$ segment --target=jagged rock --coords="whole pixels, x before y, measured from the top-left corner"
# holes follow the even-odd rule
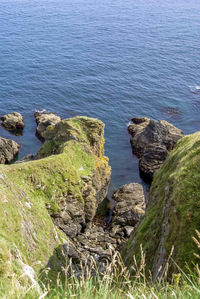
[[[144,151],[143,155],[140,159],[139,162],[139,166],[140,172],[143,178],[144,178],[151,181],[153,179],[153,175],[156,170],[159,169],[165,160],[168,154],[168,151],[164,145],[154,144],[153,145],[149,145]]]
[[[8,139],[7,139],[0,137],[0,164],[6,164],[11,162],[17,155],[19,151],[20,146],[15,141]]]
[[[124,185],[119,188],[115,192],[112,197],[113,200],[116,201],[116,204],[113,211],[114,217],[113,215],[112,226],[112,234],[116,228],[116,233],[120,233],[118,232],[121,231],[121,227],[130,226],[135,226],[139,220],[144,214],[145,210],[145,199],[142,185],[141,185],[137,183],[129,183],[131,184]]]
[[[134,123],[129,125],[128,130],[132,137],[131,142],[133,153],[140,159],[139,164],[140,171],[144,178],[150,181],[152,180],[154,172],[159,168],[166,158],[169,151],[171,151],[178,140],[184,136],[182,131],[171,124],[163,120],[159,121],[152,120],[147,118],[133,118],[132,121]]]
[[[2,124],[1,125],[7,129],[13,131],[22,130],[24,127],[24,123],[23,118],[21,114],[17,112],[13,112],[13,113],[8,114],[1,117]]]
[[[35,112],[34,114],[36,121],[37,125],[36,134],[40,140],[41,139],[43,141],[45,140],[44,136],[43,136],[46,129],[49,125],[54,125],[62,120],[61,119],[61,118],[55,114],[50,112]]]
[[[195,230],[200,227],[200,219],[199,215],[200,199],[200,132],[186,136],[179,140],[174,150],[170,152],[167,159],[156,173],[155,173],[151,187],[146,211],[145,215],[134,229],[134,231],[131,235],[122,252],[125,263],[133,272],[133,255],[140,263],[141,251],[141,244],[143,249],[143,256],[145,255],[146,272],[150,271],[153,279],[163,277],[164,273],[170,278],[173,273],[177,271],[177,266],[184,271],[188,272],[197,264],[199,260],[194,254],[197,249],[196,244],[192,241],[192,237],[196,235]]]

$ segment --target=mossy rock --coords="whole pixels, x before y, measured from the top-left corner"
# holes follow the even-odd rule
[[[51,268],[51,279],[58,274],[58,269],[64,267],[66,263],[55,253],[60,246],[65,243],[70,243],[69,239],[64,232],[73,222],[78,228],[81,224],[91,220],[95,215],[98,204],[104,199],[108,186],[110,178],[110,168],[108,164],[108,160],[104,155],[104,124],[100,121],[95,119],[80,117],[62,121],[57,125],[47,127],[47,140],[38,153],[38,160],[9,165],[0,165],[0,215],[1,219],[0,230],[0,281],[5,280],[7,284],[12,276],[16,276],[16,280],[20,275],[16,264],[19,259],[15,257],[13,249],[17,248],[20,253],[22,261],[33,268],[37,274],[41,273],[51,259],[51,264],[55,268],[55,275],[52,274],[54,270]],[[7,267],[8,259],[9,255],[9,268]]]
[[[185,271],[188,271],[188,267],[193,268],[198,259],[193,254],[199,251],[192,239],[195,234],[195,229],[200,229],[200,132],[187,136],[179,140],[175,148],[168,156],[166,160],[159,170],[155,174],[151,188],[148,205],[146,213],[129,240],[122,252],[125,263],[133,270],[133,255],[139,261],[141,254],[141,250],[140,245],[142,244],[143,251],[146,256],[146,269],[151,271],[154,279],[162,276],[171,252],[172,256],[169,263],[168,276],[175,271],[179,271],[178,267]]]

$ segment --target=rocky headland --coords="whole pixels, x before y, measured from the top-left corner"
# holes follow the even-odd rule
[[[184,137],[182,131],[165,121],[156,121],[145,118],[134,118],[128,128],[130,134],[133,153],[139,158],[139,166],[142,177],[152,183],[149,198],[145,198],[142,185],[132,182],[118,188],[113,194],[111,200],[113,207],[106,198],[110,180],[111,169],[108,158],[104,156],[104,125],[100,120],[86,117],[76,117],[69,119],[62,119],[54,113],[36,112],[35,117],[37,126],[36,134],[43,143],[40,149],[36,155],[28,155],[16,163],[8,165],[16,156],[19,150],[19,145],[11,140],[1,138],[0,192],[1,206],[0,210],[1,220],[0,250],[2,270],[0,277],[9,283],[11,276],[24,271],[24,267],[31,267],[33,275],[27,273],[27,278],[30,282],[38,276],[48,283],[54,283],[59,274],[63,280],[73,272],[76,276],[80,276],[84,266],[91,267],[94,275],[98,273],[103,273],[116,251],[120,251],[123,259],[128,268],[132,271],[133,257],[140,258],[141,243],[146,257],[147,268],[151,271],[154,278],[162,276],[170,252],[173,246],[173,260],[184,267],[185,263],[190,263],[194,248],[191,239],[195,229],[199,227],[199,167],[200,133]],[[174,266],[170,263],[170,272],[174,271]]]

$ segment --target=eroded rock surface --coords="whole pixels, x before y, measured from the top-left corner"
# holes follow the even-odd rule
[[[54,125],[62,120],[61,119],[61,118],[55,114],[50,112],[35,112],[34,115],[36,120],[37,126],[36,130],[36,134],[40,140],[44,141],[45,139],[43,135],[44,132],[49,125]]]
[[[13,131],[23,130],[24,126],[24,122],[23,118],[21,114],[17,112],[13,112],[6,115],[4,115],[1,117],[1,121],[2,121],[1,125],[8,130]]]
[[[0,164],[7,164],[11,162],[17,155],[19,151],[20,146],[15,141],[8,139],[7,139],[0,137]]]
[[[143,188],[141,184],[135,183],[132,183],[121,186],[113,195],[111,200],[117,201],[113,211],[113,217],[111,227],[111,234],[114,235],[118,234],[124,237],[129,236],[133,229],[145,212],[145,198]]]
[[[132,121],[133,123],[129,125],[128,130],[132,137],[131,142],[133,153],[140,159],[139,164],[140,171],[144,178],[152,182],[154,172],[159,168],[166,158],[169,151],[171,151],[178,140],[184,136],[182,131],[166,121],[162,120],[161,121],[157,121],[146,118],[133,118]]]
[[[37,158],[30,156],[18,163],[7,166],[2,165],[0,173],[0,212],[2,228],[2,235],[0,239],[5,249],[2,263],[6,270],[8,261],[10,270],[12,264],[14,268],[7,274],[2,274],[9,279],[14,272],[15,261],[9,250],[16,244],[23,260],[26,260],[27,265],[32,265],[37,274],[48,272],[50,280],[55,282],[59,273],[66,275],[64,270],[71,257],[76,274],[81,273],[81,263],[89,264],[93,257],[103,262],[98,265],[104,268],[107,244],[117,243],[108,235],[101,234],[92,222],[96,213],[99,203],[105,198],[110,180],[110,170],[108,159],[104,155],[104,125],[100,120],[83,117],[76,117],[72,119],[63,120],[55,125],[48,125],[44,132],[45,142],[39,151]],[[16,144],[2,138],[1,141],[3,150],[5,145]],[[6,261],[8,255],[12,260]],[[9,241],[4,237],[9,235]],[[95,248],[98,243],[100,248]],[[100,244],[104,244],[103,248]]]

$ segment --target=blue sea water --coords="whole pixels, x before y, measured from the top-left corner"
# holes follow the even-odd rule
[[[105,133],[106,137],[106,153],[109,157],[112,168],[112,182],[115,187],[133,181],[141,182],[138,171],[138,160],[132,154],[127,131],[127,125],[130,119],[135,116],[145,116],[157,119],[165,119],[182,129],[187,134],[200,130],[200,93],[195,86],[200,86],[200,0],[97,0],[0,0],[0,115],[17,110],[23,114],[26,126],[22,137],[16,137],[0,127],[0,136],[12,138],[18,141],[21,145],[20,157],[30,153],[35,153],[41,145],[38,139],[34,136],[35,128],[34,111],[44,109],[55,112],[65,118],[77,115],[85,115],[101,119],[106,125]]]

